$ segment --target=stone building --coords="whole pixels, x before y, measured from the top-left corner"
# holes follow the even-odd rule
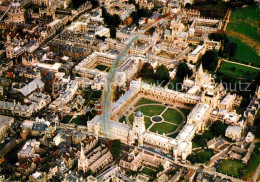
[[[21,4],[19,2],[15,1],[11,4],[11,5],[10,9],[8,13],[8,23],[25,23],[24,12],[21,7]]]

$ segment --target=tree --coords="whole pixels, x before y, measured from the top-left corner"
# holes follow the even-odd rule
[[[112,15],[109,14],[104,6],[100,9],[102,9],[102,17],[104,18],[104,22],[109,26],[113,26],[118,27],[120,23],[120,19],[119,15],[116,14]]]
[[[120,140],[112,140],[111,143],[110,147],[110,151],[113,156],[114,160],[118,159],[121,153],[122,147]]]
[[[208,51],[203,55],[201,59],[202,61],[203,67],[208,70],[211,71],[215,71],[216,68],[218,64],[219,56],[218,58],[218,53],[214,50],[210,51]]]
[[[161,82],[165,83],[165,84],[169,82],[170,79],[169,72],[168,68],[164,65],[159,65],[161,66],[157,67],[156,72],[156,76],[157,80],[159,80]]]
[[[108,27],[110,28],[110,37],[112,38],[116,38],[116,28],[113,26]]]
[[[150,78],[148,79],[153,78],[154,78],[154,70],[150,63],[144,63],[139,73],[139,76],[143,78],[148,78],[146,79]]]
[[[176,76],[177,77],[181,80],[183,80],[186,76],[190,77],[192,75],[192,71],[185,62],[180,62],[182,63],[179,63],[177,71]]]
[[[225,133],[227,126],[224,124],[219,120],[217,120],[217,121],[213,123],[211,127],[212,131],[215,136],[221,136],[219,135],[224,136],[225,136]]]

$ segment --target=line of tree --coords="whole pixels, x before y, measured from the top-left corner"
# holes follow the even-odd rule
[[[218,65],[219,58],[218,54],[216,50],[210,50],[212,51],[208,51],[201,57],[201,61],[203,65],[203,68],[209,71],[214,72],[216,69]]]
[[[230,42],[226,34],[221,34],[213,33],[209,35],[209,39],[212,39],[216,41],[221,41],[222,46],[221,47],[221,48],[218,53],[218,54],[220,57],[229,58],[233,58],[235,56],[237,49],[237,44],[234,42]]]
[[[92,8],[95,8],[99,6],[99,2],[96,0],[72,0],[70,5],[69,6],[73,9],[77,9],[82,5],[87,2],[90,2],[92,4]]]
[[[144,78],[142,79],[154,80],[154,79],[158,81],[162,84],[162,86],[166,85],[169,81],[170,79],[169,72],[168,68],[164,65],[161,65],[156,68],[156,72],[154,69],[151,65],[150,63],[144,63],[140,71],[139,72],[139,77]]]
[[[105,24],[107,24],[109,26],[113,26],[118,27],[121,21],[119,15],[116,14],[112,15],[109,14],[104,6],[101,7],[102,11],[102,16],[104,19]]]

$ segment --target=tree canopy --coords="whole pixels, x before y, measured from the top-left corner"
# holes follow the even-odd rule
[[[120,23],[121,20],[120,19],[119,15],[116,14],[112,15],[109,14],[104,6],[102,8],[102,17],[104,18],[104,22],[109,26],[113,26],[118,27]]]
[[[113,156],[114,160],[118,159],[121,153],[122,148],[121,141],[119,140],[112,140],[110,144],[110,151]]]
[[[218,53],[214,50],[210,51],[208,51],[202,56],[201,60],[204,68],[210,71],[215,71],[216,68],[218,64],[219,56],[218,58]]]
[[[192,71],[185,62],[180,62],[182,63],[179,63],[177,71],[176,76],[177,77],[181,80],[182,80],[188,75],[189,78],[192,74]]]
[[[148,79],[153,78],[154,78],[154,70],[150,63],[144,63],[142,66],[141,71],[140,69],[139,75],[140,77]]]
[[[157,67],[156,70],[156,79],[160,81],[160,82],[164,82],[165,84],[169,82],[170,79],[169,72],[168,68],[164,65],[161,65]]]
[[[212,131],[214,135],[214,136],[218,136],[222,135],[220,136],[225,136],[225,133],[227,126],[224,124],[219,120],[215,122],[214,122],[211,127]]]

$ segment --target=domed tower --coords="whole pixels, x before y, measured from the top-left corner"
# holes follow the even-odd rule
[[[133,131],[136,136],[142,135],[145,131],[145,127],[144,116],[142,112],[140,111],[138,111],[135,113],[133,127]]]
[[[11,5],[10,9],[8,13],[8,22],[15,23],[24,23],[25,21],[24,16],[24,12],[21,7],[21,4],[19,2],[15,1],[11,4]]]
[[[9,35],[7,35],[6,48],[6,57],[12,59],[14,56],[14,49],[12,44],[11,39]]]

